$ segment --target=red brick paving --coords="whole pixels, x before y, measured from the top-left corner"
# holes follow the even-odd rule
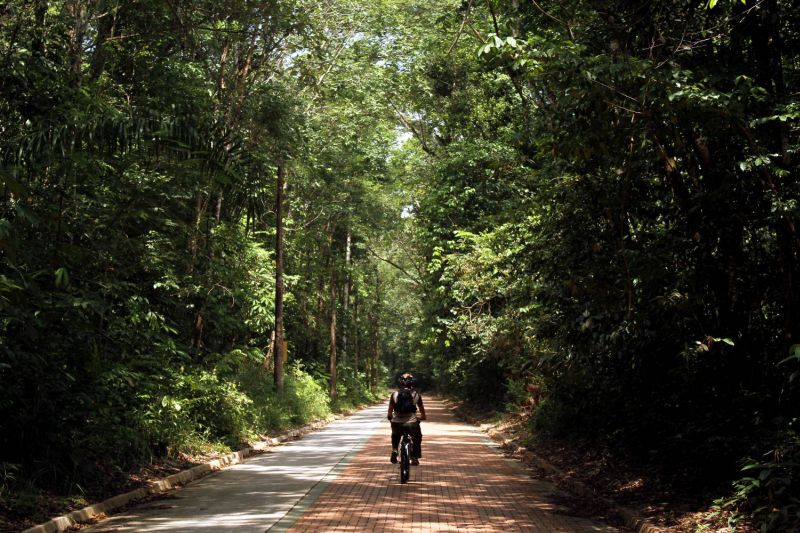
[[[562,507],[552,501],[553,485],[533,478],[484,445],[481,433],[473,427],[459,423],[442,403],[433,398],[426,397],[427,422],[423,422],[423,456],[420,467],[412,467],[410,483],[402,485],[399,481],[399,467],[390,463],[390,424],[373,436],[351,462],[289,530],[293,532],[318,531],[424,532],[433,531],[489,532],[578,532],[617,531],[607,525],[565,515]]]

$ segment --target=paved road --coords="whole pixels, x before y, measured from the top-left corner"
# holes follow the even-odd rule
[[[327,485],[329,481],[380,426],[385,425],[385,406],[376,406],[365,409],[346,419],[337,421],[297,441],[272,449],[270,453],[263,454],[192,483],[167,498],[162,498],[137,506],[85,530],[95,532],[166,532],[183,533],[208,531],[221,532],[264,532],[287,514],[297,502],[307,495],[312,497]]]
[[[551,484],[531,478],[517,463],[505,459],[478,429],[460,423],[435,398],[425,398],[429,420],[423,424],[424,439],[422,465],[413,468],[410,483],[401,486],[397,466],[389,463],[389,427],[385,419],[385,405],[372,407],[295,442],[191,484],[168,499],[152,501],[88,529],[93,532],[220,531],[262,532],[337,531],[455,531],[466,532],[513,531],[582,533],[618,531],[610,526],[569,515],[569,511],[557,503],[556,490]]]

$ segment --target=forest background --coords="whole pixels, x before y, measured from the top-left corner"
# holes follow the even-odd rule
[[[399,371],[414,371],[426,385],[477,404],[514,408],[535,384],[543,395],[528,431],[538,439],[565,439],[607,449],[660,475],[677,476],[727,513],[732,525],[745,518],[765,530],[785,530],[800,524],[798,410],[800,271],[798,183],[798,63],[800,11],[792,0],[671,1],[331,0],[200,0],[13,0],[0,4],[0,358],[0,506],[6,519],[33,515],[58,497],[96,498],[128,482],[131,470],[158,458],[222,449],[374,399]]]

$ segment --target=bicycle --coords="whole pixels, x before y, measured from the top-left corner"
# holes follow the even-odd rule
[[[402,485],[408,481],[410,473],[411,459],[413,452],[413,441],[408,428],[408,425],[404,424],[403,427],[403,433],[399,445],[400,481]]]

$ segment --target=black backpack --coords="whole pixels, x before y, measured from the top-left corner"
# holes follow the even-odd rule
[[[414,413],[417,409],[414,400],[412,391],[406,388],[402,388],[398,391],[395,403],[395,410],[398,414],[405,415]]]

